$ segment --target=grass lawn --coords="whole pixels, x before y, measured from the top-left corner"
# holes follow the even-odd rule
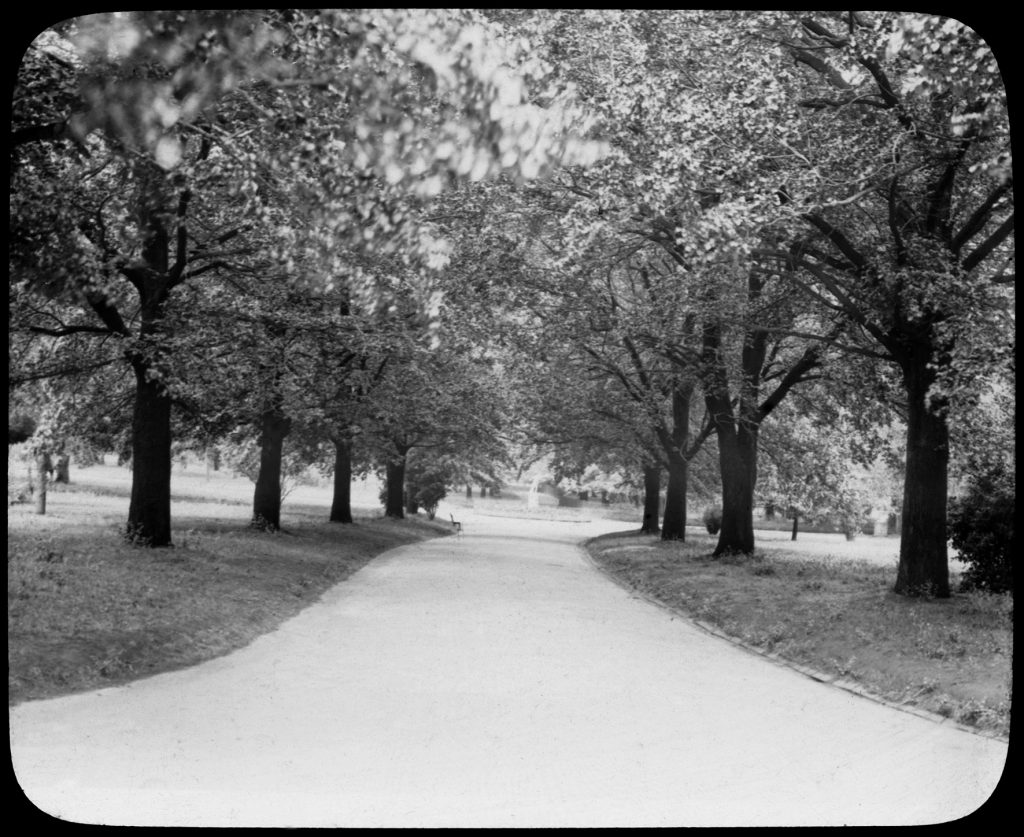
[[[328,524],[329,488],[301,485],[285,500],[281,533],[267,534],[249,529],[253,483],[221,473],[183,472],[177,465],[172,479],[174,548],[152,550],[128,546],[120,537],[127,515],[130,476],[126,469],[105,465],[72,472],[73,485],[49,491],[46,516],[33,515],[30,504],[8,507],[8,598],[9,704],[119,684],[148,675],[192,665],[239,648],[288,619],[384,550],[451,531],[449,527],[419,519],[400,521],[380,518],[373,509],[373,491],[366,492],[364,514],[352,525]]]
[[[752,557],[711,558],[714,542],[709,536],[688,531],[686,543],[666,542],[637,532],[602,536],[586,544],[594,563],[632,588],[676,610],[704,622],[754,648],[857,685],[860,689],[897,703],[937,713],[978,730],[1006,738],[1009,730],[1012,648],[1012,596],[957,592],[949,599],[907,599],[891,592],[895,579],[895,561],[879,560],[879,539],[867,537],[845,542],[842,537],[821,535],[791,544],[777,537],[765,537]]]

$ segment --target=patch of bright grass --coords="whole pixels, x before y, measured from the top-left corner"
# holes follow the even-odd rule
[[[202,498],[203,486],[198,480],[189,493],[174,502],[173,549],[148,549],[130,546],[120,536],[128,506],[120,491],[104,484],[89,492],[87,484],[50,492],[47,516],[35,516],[28,507],[11,507],[8,517],[8,603],[9,703],[54,696],[126,682],[136,678],[191,665],[233,651],[281,624],[386,549],[449,532],[449,527],[419,519],[358,518],[355,526],[326,523],[327,506],[294,508],[284,516],[284,531],[270,535],[248,528],[249,507],[220,497]]]
[[[909,599],[892,593],[896,567],[854,557],[791,551],[781,542],[761,547],[752,555],[712,556],[713,542],[705,537],[690,537],[685,544],[634,534],[601,536],[587,544],[592,559],[609,573],[667,605],[713,625],[749,645],[836,677],[857,682],[863,688],[893,702],[919,707],[996,735],[1008,736],[1012,653],[1012,596],[959,591],[948,599]],[[878,548],[868,540],[864,548]]]

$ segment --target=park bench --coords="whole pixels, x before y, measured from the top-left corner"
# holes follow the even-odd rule
[[[450,512],[450,517],[452,524],[453,528],[457,535],[461,535],[462,531],[462,526],[461,522],[455,520],[452,514]]]

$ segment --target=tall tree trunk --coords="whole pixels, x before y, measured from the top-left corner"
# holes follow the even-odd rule
[[[52,460],[50,454],[45,451],[40,451],[35,456],[34,464],[35,470],[34,481],[34,513],[41,515],[46,515],[46,507],[49,473],[52,468]]]
[[[393,460],[389,459],[386,465],[386,493],[385,516],[404,520],[404,505],[406,458],[408,448],[399,447],[398,456]]]
[[[688,473],[687,445],[689,441],[689,420],[692,394],[694,387],[692,382],[676,383],[672,393],[672,429],[667,434],[664,429],[658,429],[658,435],[668,461],[668,483],[666,493],[666,503],[661,532],[661,540],[672,540],[685,541],[686,532]]]
[[[906,465],[902,514],[902,528],[899,559],[895,592],[909,596],[927,595],[942,598],[950,596],[947,544],[946,520],[948,495],[949,432],[944,416],[933,408],[944,408],[944,403],[933,404],[930,410],[927,401],[928,391],[935,379],[935,372],[929,365],[932,353],[916,346],[902,365],[908,400],[908,411],[906,445]]]
[[[133,543],[155,547],[171,546],[171,399],[161,383],[148,377],[149,366],[140,360],[135,360],[132,365],[136,376],[136,392],[132,428],[131,454],[132,466],[132,486],[126,535]]]
[[[139,294],[139,337],[152,348],[145,354],[132,352],[129,357],[136,379],[136,396],[133,415],[131,449],[132,487],[126,535],[132,542],[154,547],[172,546],[171,535],[171,397],[161,381],[168,334],[164,311],[172,283],[169,268],[168,198],[166,173],[150,162],[140,162],[139,177],[142,184],[137,212],[138,227],[142,234],[141,256],[145,267],[126,270],[127,276]],[[187,201],[183,197],[178,209],[183,212]]]
[[[275,404],[264,411],[261,420],[260,449],[260,466],[254,493],[252,526],[269,530],[276,530],[280,528],[283,444],[291,428],[291,420],[281,412],[279,406]]]
[[[659,523],[659,514],[661,471],[661,465],[648,465],[643,468],[644,480],[644,501],[643,522],[640,532],[650,534],[658,534],[660,530]]]
[[[349,524],[353,523],[351,508],[352,456],[352,441],[348,439],[334,439],[335,453],[333,495],[329,521]]]
[[[759,422],[774,406],[758,407],[760,381],[765,357],[767,332],[755,327],[748,330],[743,343],[738,405],[734,407],[729,386],[727,364],[721,350],[721,323],[711,322],[704,326],[702,337],[702,362],[705,379],[705,402],[708,413],[712,418],[719,448],[719,462],[722,485],[722,519],[718,542],[712,555],[718,556],[729,553],[752,553],[754,549],[753,520],[754,494],[757,472],[757,449]],[[752,273],[748,278],[748,293],[753,302],[760,296],[761,280]],[[794,367],[775,393],[779,399],[799,377]]]
[[[662,540],[672,540],[685,541],[685,532],[687,513],[688,462],[682,456],[674,455],[670,457],[668,469],[669,474],[666,495],[666,502],[662,526],[661,536]]]
[[[724,422],[718,427],[719,462],[721,474],[723,503],[722,512],[722,523],[717,544],[713,554],[717,556],[729,553],[752,553],[754,549],[753,518],[753,497],[756,478],[756,430],[742,427],[736,429],[730,420],[726,428]]]

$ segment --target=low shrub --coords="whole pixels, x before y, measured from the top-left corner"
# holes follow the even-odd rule
[[[721,508],[709,508],[704,511],[702,519],[709,534],[715,535],[721,530],[722,516],[722,512]]]
[[[426,484],[419,486],[414,495],[414,500],[423,507],[426,511],[430,520],[434,520],[438,505],[447,495],[447,487],[443,482],[436,480],[429,480]]]
[[[968,488],[965,494],[950,501],[948,515],[949,536],[961,559],[967,566],[962,576],[962,587],[998,593],[1012,591],[1012,561],[1014,537],[1015,490],[1013,474],[1000,464],[970,478]]]

